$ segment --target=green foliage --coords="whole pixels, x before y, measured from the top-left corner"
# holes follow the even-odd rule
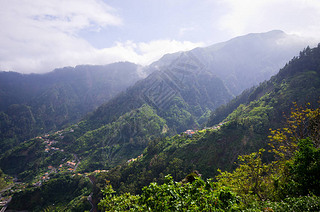
[[[114,195],[115,191],[113,190],[111,185],[107,185],[102,191],[104,197],[99,203],[99,207],[106,211],[138,211],[142,209],[138,204],[138,202],[140,198],[138,195],[131,195],[128,193],[123,194],[118,196]]]
[[[320,130],[319,132],[320,124],[320,108],[312,109],[309,103],[304,107],[298,107],[296,103],[294,109],[291,109],[290,117],[287,117],[287,121],[284,127],[276,130],[271,130],[271,134],[269,137],[272,143],[270,144],[273,150],[277,157],[283,160],[287,159],[292,157],[294,153],[298,148],[298,141],[309,136],[314,143],[316,147],[320,147]]]
[[[217,184],[209,180],[207,181],[197,178],[191,183],[174,182],[172,176],[168,175],[165,178],[165,182],[161,185],[152,182],[150,185],[143,188],[141,195],[131,195],[127,193],[118,196],[111,193],[115,193],[110,185],[105,189],[103,191],[105,196],[103,200],[100,201],[99,206],[106,211],[209,211],[213,210],[217,211],[234,210],[238,208],[237,203],[237,196],[227,188],[223,187],[217,189]]]
[[[257,87],[243,93],[235,99],[225,106],[222,106],[212,113],[207,125],[211,126],[220,122],[226,117],[228,116],[228,120],[236,121],[239,124],[251,124],[254,128],[256,123],[258,125],[257,129],[261,131],[267,131],[265,127],[272,126],[278,127],[283,119],[283,113],[287,115],[290,110],[292,102],[295,102],[300,105],[309,102],[316,107],[318,99],[320,95],[320,59],[319,61],[320,53],[319,47],[308,50],[308,55],[305,50],[302,52],[300,57],[292,60],[276,75],[268,81],[262,83]],[[254,108],[259,107],[259,109]]]
[[[319,125],[319,109],[301,108],[296,105],[294,109],[292,109],[291,116],[286,119],[287,126],[281,129],[271,131],[272,150],[276,155],[278,160],[271,163],[262,163],[262,149],[257,153],[238,157],[241,163],[237,169],[233,173],[223,172],[216,178],[223,184],[228,185],[235,189],[239,194],[243,193],[242,198],[258,196],[260,200],[282,198],[286,195],[297,195],[318,194],[320,184],[318,178],[320,165],[319,150],[313,138],[317,139],[320,130]],[[312,138],[305,137],[312,134]],[[249,199],[247,202],[254,201]]]
[[[269,184],[270,182],[270,176],[272,169],[273,164],[266,164],[262,162],[262,153],[266,150],[260,149],[259,151],[248,155],[239,156],[238,161],[239,159],[240,163],[237,169],[231,173],[227,172],[221,172],[220,170],[220,175],[216,176],[217,180],[223,185],[228,186],[235,192],[242,197],[242,200],[247,204],[255,200],[265,200],[270,193],[269,189],[271,189]]]
[[[24,142],[7,152],[1,157],[0,162],[1,166],[5,172],[12,175],[16,175],[19,179],[27,181],[32,181],[35,176],[42,172],[47,171],[47,166],[53,166],[57,167],[64,161],[72,158],[72,154],[65,152],[58,151],[48,152],[44,151],[46,147],[42,140],[36,138]]]
[[[287,164],[289,171],[289,178],[287,186],[288,190],[287,192],[291,195],[304,195],[313,194],[319,196],[320,194],[320,178],[319,180],[320,172],[320,149],[315,147],[312,141],[308,137],[307,139],[303,139],[299,141],[298,145],[300,150],[296,152],[291,162]]]
[[[50,131],[60,129],[77,121],[89,112],[93,110],[109,99],[141,78],[137,71],[137,65],[129,63],[116,63],[104,66],[78,66],[74,68],[68,68],[58,69],[52,72],[45,74],[21,74],[13,72],[0,72],[0,153],[2,153],[20,143],[20,142]]]
[[[45,145],[41,139],[32,139],[21,144],[13,148],[0,158],[0,165],[7,173],[14,174],[18,174],[19,179],[30,180],[40,172],[47,169],[49,165],[56,167],[63,162],[73,157],[71,153],[76,153],[81,160],[81,162],[77,170],[82,172],[91,171],[98,169],[107,169],[126,162],[129,159],[138,157],[142,153],[148,142],[157,136],[161,137],[167,134],[167,129],[166,121],[158,116],[152,108],[148,105],[144,105],[140,108],[132,111],[120,117],[117,121],[92,131],[88,131],[84,134],[78,132],[82,130],[82,126],[73,126],[68,130],[65,130],[63,139],[58,135],[51,135],[48,139],[58,141],[54,146],[65,150],[63,151],[55,151],[45,152]],[[70,133],[71,128],[75,131]]]
[[[320,209],[320,197],[318,196],[304,196],[300,197],[288,197],[279,202],[265,201],[254,202],[249,205],[244,209],[241,211],[253,211],[251,212],[258,211],[268,211],[272,212],[273,211],[286,212],[307,211],[319,211]]]
[[[12,181],[11,177],[3,173],[3,172],[0,168],[0,191],[5,188],[10,184],[12,183]]]
[[[165,79],[158,73],[143,81],[98,109],[80,124],[72,135],[63,140],[69,151],[76,151],[82,161],[79,168],[84,171],[105,167],[110,168],[127,160],[124,156],[135,157],[143,151],[144,156],[138,160],[120,165],[103,174],[103,178],[108,179],[118,195],[109,187],[105,193],[107,199],[102,203],[102,207],[116,208],[120,210],[150,209],[161,210],[183,210],[185,198],[193,211],[212,206],[217,199],[217,209],[229,209],[233,207],[248,207],[256,202],[271,201],[275,206],[287,195],[303,195],[317,192],[303,184],[303,180],[310,182],[318,171],[318,147],[317,132],[319,132],[319,122],[314,118],[302,120],[311,123],[310,136],[314,146],[305,143],[297,146],[287,158],[271,163],[266,162],[273,157],[267,156],[263,158],[262,151],[256,152],[260,147],[265,147],[268,129],[282,126],[283,113],[288,114],[293,100],[299,104],[306,101],[317,102],[320,92],[319,48],[303,52],[298,59],[294,59],[271,80],[263,83],[234,104],[224,110],[224,114],[220,118],[226,116],[228,108],[238,106],[221,125],[211,129],[200,131],[191,136],[182,134],[171,137],[154,139],[156,137],[182,130],[187,127],[198,127],[197,122],[207,108],[214,108],[221,103],[213,101],[204,105],[199,102],[209,100],[199,96],[207,91],[198,87],[188,78],[184,88],[169,74]],[[222,168],[218,183],[205,187],[206,183],[198,180],[188,184],[177,183],[165,177],[170,172],[175,180],[181,180],[188,173],[196,168],[206,177],[214,176],[218,167]],[[170,83],[169,91],[157,96],[158,91],[164,83]],[[233,162],[239,154],[240,164],[233,172],[224,172],[236,168]],[[156,84],[161,86],[149,87],[143,83]],[[312,186],[317,189],[318,181],[314,180]],[[103,187],[102,179],[99,179],[99,186]],[[8,121],[6,116],[2,115],[4,122]],[[190,194],[189,190],[199,195]],[[297,145],[301,138],[295,140]],[[313,117],[320,117],[318,113]],[[198,89],[192,90],[192,86]],[[198,200],[194,204],[193,199]]]
[[[292,157],[286,160],[279,160],[271,162],[264,162],[263,157],[264,149],[247,155],[239,156],[239,163],[237,168],[232,172],[220,171],[220,174],[215,178],[219,181],[214,184],[211,180],[203,181],[192,174],[187,176],[182,182],[176,183],[171,176],[164,177],[162,184],[158,182],[153,182],[143,188],[141,194],[130,196],[129,193],[118,195],[113,190],[108,199],[110,204],[101,203],[101,207],[109,207],[108,211],[117,208],[113,202],[128,200],[120,210],[144,211],[148,210],[155,211],[200,211],[212,209],[255,211],[310,211],[318,210],[319,206],[319,192],[320,182],[318,179],[319,174],[320,160],[319,148],[315,147],[317,143],[309,139],[298,139],[298,147]],[[151,173],[155,174],[164,169],[163,167],[167,166],[170,156],[177,156],[175,152],[177,145],[184,148],[195,143],[202,139],[208,139],[209,133],[204,131],[196,134],[191,138],[184,137],[181,135],[151,143],[146,152],[146,159],[127,168],[118,168],[116,174],[113,170],[105,176],[113,182],[122,181],[128,185],[128,180],[123,180],[124,175],[129,172],[131,178],[135,176],[141,181],[143,177],[149,177]],[[295,127],[303,119],[308,117],[308,123],[317,123],[308,127],[314,132],[319,132],[317,109],[309,109],[304,113],[299,113],[295,112],[293,116],[288,118],[286,122]],[[139,169],[148,161],[150,171],[146,171],[139,173]],[[178,158],[174,159],[176,165],[182,167],[186,165]],[[131,180],[133,187],[141,186],[136,181]],[[111,174],[121,175],[118,179],[110,178]],[[222,132],[228,128],[227,126],[216,132]],[[120,187],[120,191],[123,191],[124,183]],[[158,175],[151,175],[160,178],[162,173]],[[273,137],[273,141],[281,138]],[[169,171],[173,172],[174,168],[170,168]],[[153,165],[158,172],[152,169]],[[305,196],[310,194],[318,196]],[[150,157],[151,152],[154,157]],[[188,139],[192,139],[191,143]]]
[[[67,144],[67,149],[75,152],[84,159],[84,163],[79,166],[80,170],[87,170],[92,171],[95,169],[89,165],[95,162],[100,162],[96,168],[109,168],[125,162],[131,158],[135,158],[140,155],[145,147],[147,146],[148,142],[158,136],[160,137],[166,135],[166,130],[167,128],[166,121],[157,115],[151,107],[147,105],[143,105],[142,107],[125,114],[112,123],[103,126],[95,130],[86,132],[86,133],[71,143]]]
[[[230,114],[242,104],[246,104],[253,100],[252,96],[250,100],[249,96],[254,92],[256,88],[255,87],[251,87],[253,88],[247,89],[241,93],[242,94],[234,98],[229,102],[225,105],[223,105],[214,110],[211,114],[207,121],[206,125],[208,126],[212,126],[221,122]]]
[[[22,210],[41,211],[51,205],[55,205],[57,207],[68,208],[68,211],[81,211],[81,208],[89,211],[91,207],[85,198],[80,198],[83,196],[88,196],[91,191],[91,185],[89,181],[80,176],[72,176],[64,174],[65,175],[51,175],[51,179],[43,184],[41,187],[30,187],[13,195],[12,201],[9,206],[9,209],[18,210]],[[50,210],[54,211],[55,208],[51,208]]]

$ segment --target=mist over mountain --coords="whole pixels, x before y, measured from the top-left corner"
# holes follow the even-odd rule
[[[268,79],[273,75],[277,73],[279,69],[285,65],[290,59],[297,55],[300,50],[306,47],[309,43],[303,38],[293,35],[289,35],[279,30],[275,30],[264,33],[254,33],[234,38],[225,42],[212,45],[208,47],[201,48],[197,48],[187,52],[181,52],[172,54],[168,54],[164,56],[159,60],[149,66],[153,69],[158,69],[178,63],[178,61],[189,60],[196,60],[212,73],[221,79],[230,93],[235,96],[240,94],[244,90],[258,84],[263,81]]]
[[[142,153],[142,151],[153,138],[180,133],[188,129],[201,129],[209,117],[211,112],[220,106],[229,102],[237,92],[242,92],[241,87],[250,87],[259,77],[273,74],[279,63],[285,63],[283,58],[298,54],[298,52],[291,52],[292,45],[278,47],[279,40],[290,37],[279,31],[273,31],[268,33],[256,34],[251,34],[203,49],[199,48],[194,50],[165,56],[165,62],[161,60],[144,69],[144,73],[152,73],[147,77],[137,82],[87,115],[75,128],[75,133],[69,142],[61,141],[66,145],[64,149],[76,150],[77,154],[82,156],[85,161],[80,167],[85,171],[106,167],[110,168]],[[155,124],[148,128],[142,120]],[[242,79],[237,81],[230,80],[230,76]],[[228,58],[230,62],[224,59],[221,54]],[[260,75],[266,71],[267,75]],[[270,47],[279,48],[275,50]]]
[[[108,179],[117,191],[139,193],[139,189],[153,181],[164,182],[164,175],[171,173],[176,180],[180,180],[194,169],[200,170],[204,177],[211,177],[217,174],[217,168],[231,171],[234,167],[234,162],[239,154],[246,154],[265,146],[269,128],[282,126],[282,114],[289,111],[293,101],[302,104],[307,101],[316,105],[319,94],[319,47],[312,49],[305,46],[303,41],[279,31],[272,31],[265,33],[250,34],[208,47],[163,56],[160,60],[146,67],[130,63],[116,63],[103,66],[94,66],[82,65],[74,68],[66,67],[43,75],[35,74],[25,75],[12,72],[0,72],[0,112],[1,148],[0,167],[7,173],[29,182],[36,180],[45,173],[53,173],[53,180],[47,179],[45,185],[54,190],[51,184],[60,180],[64,182],[67,178],[60,179],[59,175],[66,176],[75,172],[83,173],[106,169],[102,186]],[[16,200],[22,210],[25,195],[31,195],[22,192]],[[38,206],[36,201],[30,201],[30,208]],[[276,73],[283,64],[283,69],[269,80],[270,76]],[[89,195],[88,183],[83,194]],[[191,128],[194,134],[182,133]],[[84,185],[77,181],[80,191]],[[30,192],[39,192],[36,188]],[[211,129],[204,129],[206,124]],[[74,197],[82,194],[78,192]],[[250,87],[259,83],[259,86]]]
[[[303,48],[305,44],[303,40],[292,35],[288,35],[281,31],[276,30],[271,32],[250,34],[236,38],[204,48],[197,48],[193,50],[166,55],[149,66],[143,67],[130,63],[116,63],[104,66],[94,66],[82,65],[74,68],[68,67],[55,70],[46,74],[20,74],[12,72],[0,72],[0,84],[1,136],[4,144],[11,146],[20,139],[29,138],[38,134],[61,128],[77,121],[87,113],[97,109],[91,113],[83,120],[89,126],[88,130],[93,130],[117,120],[121,116],[145,104],[154,108],[157,115],[166,120],[170,133],[179,133],[189,128],[198,128],[205,123],[211,111],[228,102],[235,96],[247,88],[269,78],[273,74],[290,58],[297,54],[298,50]],[[143,78],[146,74],[150,75],[129,88],[130,85]]]
[[[30,138],[39,134],[51,131],[76,122],[87,113],[93,110],[97,107],[128,87],[138,80],[143,78],[140,66],[130,63],[115,63],[110,65],[100,66],[82,65],[74,68],[70,67],[55,70],[45,74],[21,74],[13,72],[0,72],[0,106],[1,140],[3,144],[1,149],[7,145],[11,146],[20,139]]]
[[[117,114],[122,114],[140,106],[145,103],[149,104],[158,109],[159,113],[167,113],[168,117],[174,115],[167,112],[178,98],[181,104],[177,108],[182,108],[189,113],[184,115],[192,117],[189,121],[189,126],[184,119],[184,126],[179,128],[179,132],[189,127],[193,127],[197,126],[198,122],[203,123],[200,119],[207,111],[216,109],[219,106],[228,102],[233,97],[239,94],[244,90],[263,81],[268,79],[274,74],[302,49],[306,47],[306,40],[293,35],[288,35],[280,30],[276,30],[265,33],[255,33],[235,38],[225,42],[216,44],[205,48],[199,48],[189,51],[165,55],[158,61],[145,68],[145,73],[151,73],[148,77],[105,105],[100,107],[89,119],[93,119],[96,124],[109,122],[112,114],[112,118]],[[118,105],[116,108],[112,105]]]
[[[311,104],[310,108],[319,108],[320,86],[320,45],[315,48],[308,48],[300,52],[299,57],[295,57],[274,76],[269,80],[241,94],[228,105],[218,109],[212,115],[208,124],[210,128],[198,131],[191,136],[183,133],[170,137],[156,139],[149,143],[144,152],[144,157],[137,162],[116,167],[103,176],[111,182],[112,186],[122,192],[140,193],[142,187],[152,182],[156,182],[160,184],[165,181],[164,176],[171,174],[176,181],[180,181],[187,175],[194,170],[199,171],[204,178],[209,177],[215,177],[218,173],[217,169],[226,170],[233,170],[238,156],[250,153],[256,151],[260,148],[270,149],[269,142],[270,128],[274,130],[285,126],[285,118],[290,116],[290,112],[294,106],[293,102],[302,107],[307,103]],[[218,112],[227,113],[230,107],[236,107],[224,118],[219,120],[220,124],[214,121]],[[315,128],[311,130],[319,131],[319,114],[318,114]],[[274,158],[267,154],[263,160],[273,160]],[[134,172],[134,176],[129,174]]]

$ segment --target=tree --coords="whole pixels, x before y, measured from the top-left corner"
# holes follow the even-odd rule
[[[296,152],[291,163],[288,165],[290,177],[289,184],[286,188],[289,188],[292,195],[310,195],[308,194],[320,195],[320,178],[319,180],[320,172],[320,149],[315,147],[314,143],[312,142],[310,138],[306,138],[308,139],[303,139],[299,141],[298,145],[300,150]]]
[[[267,199],[267,195],[270,189],[269,185],[270,179],[271,174],[274,163],[267,164],[262,162],[262,158],[264,149],[260,149],[259,152],[255,152],[248,155],[238,156],[239,165],[233,173],[227,172],[223,172],[218,169],[220,173],[216,178],[221,185],[229,187],[235,192],[242,197],[243,202],[246,204],[254,200],[263,200]]]
[[[271,133],[269,137],[271,142],[270,145],[277,158],[282,160],[286,160],[291,158],[298,149],[298,140],[309,137],[314,143],[316,147],[320,147],[320,108],[313,109],[309,108],[310,104],[308,103],[303,107],[298,105],[294,102],[294,108],[291,109],[290,116],[287,118],[285,127],[275,130],[270,129]]]

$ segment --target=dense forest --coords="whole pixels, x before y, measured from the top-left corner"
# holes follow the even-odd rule
[[[0,72],[0,152],[3,153],[7,150],[17,145],[23,141],[48,132],[66,127],[79,121],[84,115],[93,110],[119,93],[143,77],[138,71],[140,67],[131,63],[115,63],[110,65],[100,66],[91,66],[87,65],[57,69],[51,72],[43,74],[21,74],[14,72]]]
[[[181,134],[168,139],[160,139],[149,144],[144,153],[144,157],[136,162],[120,166],[100,176],[109,180],[103,191],[104,199],[99,203],[100,207],[106,210],[132,210],[136,211],[153,210],[157,211],[210,210],[214,209],[223,211],[227,210],[270,211],[316,211],[320,209],[319,198],[319,182],[318,177],[320,173],[319,156],[319,126],[320,121],[319,98],[319,80],[320,46],[313,49],[307,48],[282,69],[275,77],[254,89],[250,95],[243,94],[257,99],[239,107],[225,119],[222,125],[218,128],[199,131],[191,137]],[[237,165],[232,164],[233,156],[238,155],[243,148],[252,153],[239,156]],[[212,163],[221,159],[221,163]]]
[[[75,124],[64,125],[63,129],[38,134],[30,139],[24,139],[4,152],[0,159],[0,187],[5,188],[12,185],[12,179],[16,182],[12,188],[14,192],[9,209],[15,210],[46,211],[88,211],[98,205],[101,210],[110,211],[235,211],[239,210],[256,211],[293,211],[320,210],[319,198],[320,183],[317,177],[320,173],[319,128],[320,124],[320,45],[315,48],[306,48],[290,61],[272,78],[244,91],[231,101],[232,96],[224,81],[215,75],[195,57],[195,53],[186,53],[165,69],[157,70],[102,105]],[[25,122],[35,119],[32,106],[20,104],[7,107],[25,114]],[[13,116],[8,116],[7,112],[1,112],[1,130],[5,128]],[[1,140],[10,145],[11,138],[5,137]],[[11,196],[10,192],[6,190],[3,195]],[[14,180],[4,173],[15,176]]]
[[[165,175],[162,183],[154,182],[145,187],[136,195],[127,193],[116,194],[109,182],[102,191],[104,196],[99,204],[100,208],[107,211],[189,211],[268,211],[320,211],[320,182],[318,178],[320,171],[320,148],[319,139],[320,109],[311,109],[307,107],[296,107],[291,112],[284,127],[276,130],[272,130],[270,136],[270,149],[275,159],[268,163],[264,161],[265,148],[247,155],[239,156],[236,169],[231,172],[218,170],[219,174],[212,178],[203,180],[198,171],[194,171],[179,182],[174,181],[172,175]],[[177,172],[171,169],[171,173]]]
[[[162,183],[166,174],[171,174],[175,180],[180,180],[193,170],[196,169],[206,178],[214,176],[218,173],[217,169],[226,170],[231,170],[235,168],[234,162],[238,155],[248,154],[252,152],[257,151],[261,148],[268,148],[270,129],[276,129],[282,126],[285,122],[285,117],[290,115],[291,108],[294,107],[293,101],[298,105],[302,105],[308,102],[315,108],[319,107],[320,86],[319,53],[319,47],[311,50],[308,48],[301,53],[300,57],[294,59],[269,81],[263,83],[259,86],[251,91],[249,95],[245,91],[245,95],[255,99],[245,104],[241,104],[219,124],[204,130],[200,130],[191,136],[184,133],[178,134],[172,137],[159,138],[151,141],[144,151],[144,156],[139,163],[127,164],[123,164],[109,171],[106,175],[115,190],[125,192],[139,192],[140,189],[151,182],[155,179]],[[266,154],[265,160],[273,160],[270,155]],[[296,69],[297,65],[305,67],[302,69]],[[211,126],[212,118],[208,122],[208,126]],[[211,117],[215,118],[215,111]]]

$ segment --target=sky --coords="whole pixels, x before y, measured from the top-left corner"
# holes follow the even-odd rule
[[[225,41],[237,36],[253,33],[265,32],[277,29],[290,34],[294,34],[320,43],[320,0],[314,0],[184,0],[31,0],[0,0],[0,71],[14,71],[24,73],[43,73],[51,71],[56,68],[85,64],[100,65],[123,61],[128,61],[143,65],[147,65],[161,58],[164,54],[180,51],[185,51],[198,47],[202,47]]]

